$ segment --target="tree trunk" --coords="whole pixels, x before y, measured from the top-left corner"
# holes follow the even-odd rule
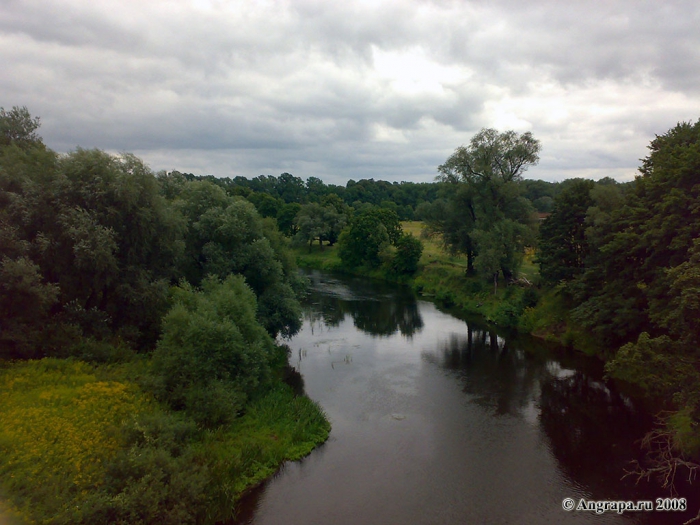
[[[474,254],[473,250],[468,250],[466,254],[467,258],[467,274],[470,275],[474,275],[475,271],[474,266]]]

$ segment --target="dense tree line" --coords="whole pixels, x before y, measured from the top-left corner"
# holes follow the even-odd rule
[[[191,407],[197,397],[199,409],[187,409],[193,414],[208,414],[201,403],[209,403],[210,412],[238,414],[253,386],[260,384],[273,357],[273,337],[293,334],[301,325],[301,312],[298,297],[305,287],[288,250],[288,239],[278,231],[274,220],[263,219],[248,200],[228,194],[218,185],[173,174],[155,174],[132,154],[114,156],[98,150],[79,149],[61,156],[46,147],[36,133],[39,123],[24,107],[0,112],[0,252],[0,357],[9,358],[63,357],[73,355],[87,359],[110,360],[118,347],[151,352],[160,338],[155,356],[163,362],[157,369],[161,386],[155,392],[177,409]],[[215,381],[204,381],[205,371],[216,369]],[[237,392],[237,409],[232,409],[231,392]],[[216,387],[218,379],[229,382],[227,388]],[[236,306],[222,300],[226,295]]]
[[[369,204],[390,209],[398,214],[401,220],[413,220],[415,210],[420,203],[434,201],[438,192],[438,186],[434,183],[393,182],[377,181],[373,179],[349,180],[345,186],[325,183],[317,177],[310,177],[305,181],[301,178],[285,172],[279,176],[261,175],[250,179],[242,176],[220,178],[212,176],[196,176],[172,171],[172,175],[189,180],[206,180],[221,187],[228,195],[244,196],[254,204],[263,217],[274,217],[279,220],[296,205],[315,203],[321,203],[330,196],[335,196],[347,206],[357,208]],[[281,231],[286,231],[285,226],[280,225]]]
[[[574,319],[593,334],[608,351],[608,373],[638,385],[654,399],[662,400],[671,413],[665,418],[666,430],[660,433],[672,449],[696,456],[700,455],[700,322],[700,130],[699,122],[682,123],[654,139],[633,183],[621,187],[606,179],[598,182],[573,179],[554,200],[553,211],[540,228],[539,259],[542,277],[552,284],[558,284],[560,291],[570,302]],[[667,457],[656,468],[675,469],[678,463]]]

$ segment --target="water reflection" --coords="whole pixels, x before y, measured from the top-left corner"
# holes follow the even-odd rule
[[[621,480],[632,459],[641,459],[642,452],[638,440],[651,426],[650,417],[638,408],[611,383],[606,383],[579,370],[575,370],[563,377],[549,376],[542,384],[540,402],[540,423],[551,444],[551,449],[561,468],[568,476],[587,486],[590,493],[597,497],[609,497],[610,491],[609,484],[602,484],[601,480],[619,479],[614,489],[617,498],[630,499],[646,492],[649,499],[660,496],[659,488],[650,484],[636,485],[632,479]]]
[[[596,515],[582,512],[565,513],[560,505],[565,497],[601,500],[650,500],[666,495],[658,486],[635,486],[632,480],[619,481],[629,461],[640,453],[635,441],[643,434],[649,420],[613,385],[602,380],[602,366],[598,362],[553,354],[539,341],[496,332],[477,322],[466,321],[438,310],[432,303],[417,300],[408,290],[360,279],[337,278],[315,272],[309,276],[312,283],[302,331],[289,341],[292,363],[302,375],[306,392],[326,410],[333,426],[329,442],[301,462],[287,464],[280,474],[249,495],[242,503],[238,523],[261,525],[327,524],[342,525],[400,523],[420,524],[507,523],[623,524],[682,523],[689,515],[654,513]],[[301,376],[290,374],[301,385]]]
[[[571,363],[572,369],[545,353],[527,352],[527,338],[502,339],[494,331],[466,326],[464,334],[452,333],[433,350],[422,352],[422,358],[427,362],[434,363],[461,379],[463,392],[471,395],[470,402],[479,405],[493,416],[509,415],[524,418],[541,429],[562,473],[580,489],[578,496],[596,499],[654,499],[661,494],[658,484],[637,485],[632,478],[622,479],[632,460],[641,458],[643,454],[638,441],[651,427],[651,418],[611,383],[603,380],[601,367],[593,363]]]
[[[382,283],[359,278],[342,280],[317,271],[307,275],[311,283],[307,307],[305,311],[305,319],[312,323],[322,321],[326,327],[336,327],[349,315],[352,319],[356,328],[371,335],[387,337],[398,332],[405,337],[411,337],[423,328],[423,321],[419,311],[415,296],[408,288],[392,286]]]

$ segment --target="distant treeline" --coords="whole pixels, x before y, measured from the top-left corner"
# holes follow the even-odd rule
[[[252,178],[238,176],[233,178],[210,175],[198,176],[192,174],[173,171],[168,176],[181,177],[187,180],[205,180],[220,186],[230,195],[242,196],[253,202],[260,213],[267,217],[277,217],[285,204],[303,204],[319,202],[328,195],[335,194],[347,205],[358,209],[365,203],[395,211],[401,220],[419,220],[415,210],[423,203],[431,203],[450,192],[452,187],[440,181],[419,183],[411,182],[390,182],[372,179],[350,180],[344,186],[325,183],[317,177],[310,177],[305,181],[300,177],[285,172],[278,176],[262,175]],[[530,201],[535,211],[542,213],[551,213],[554,200],[567,182],[549,182],[541,180],[524,179],[520,181],[522,188],[522,195]],[[615,184],[614,180],[610,178],[603,178],[600,183]]]

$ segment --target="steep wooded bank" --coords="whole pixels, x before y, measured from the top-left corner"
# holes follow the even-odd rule
[[[284,384],[288,350],[275,344],[276,336],[293,334],[302,323],[298,297],[306,285],[298,274],[285,237],[244,198],[231,196],[210,182],[154,175],[137,157],[80,149],[62,156],[47,148],[36,133],[39,123],[24,107],[0,112],[0,447],[0,492],[9,499],[9,508],[30,523],[213,523],[231,516],[236,499],[245,489],[273,473],[283,460],[298,458],[326,439],[330,428],[319,407]]]

